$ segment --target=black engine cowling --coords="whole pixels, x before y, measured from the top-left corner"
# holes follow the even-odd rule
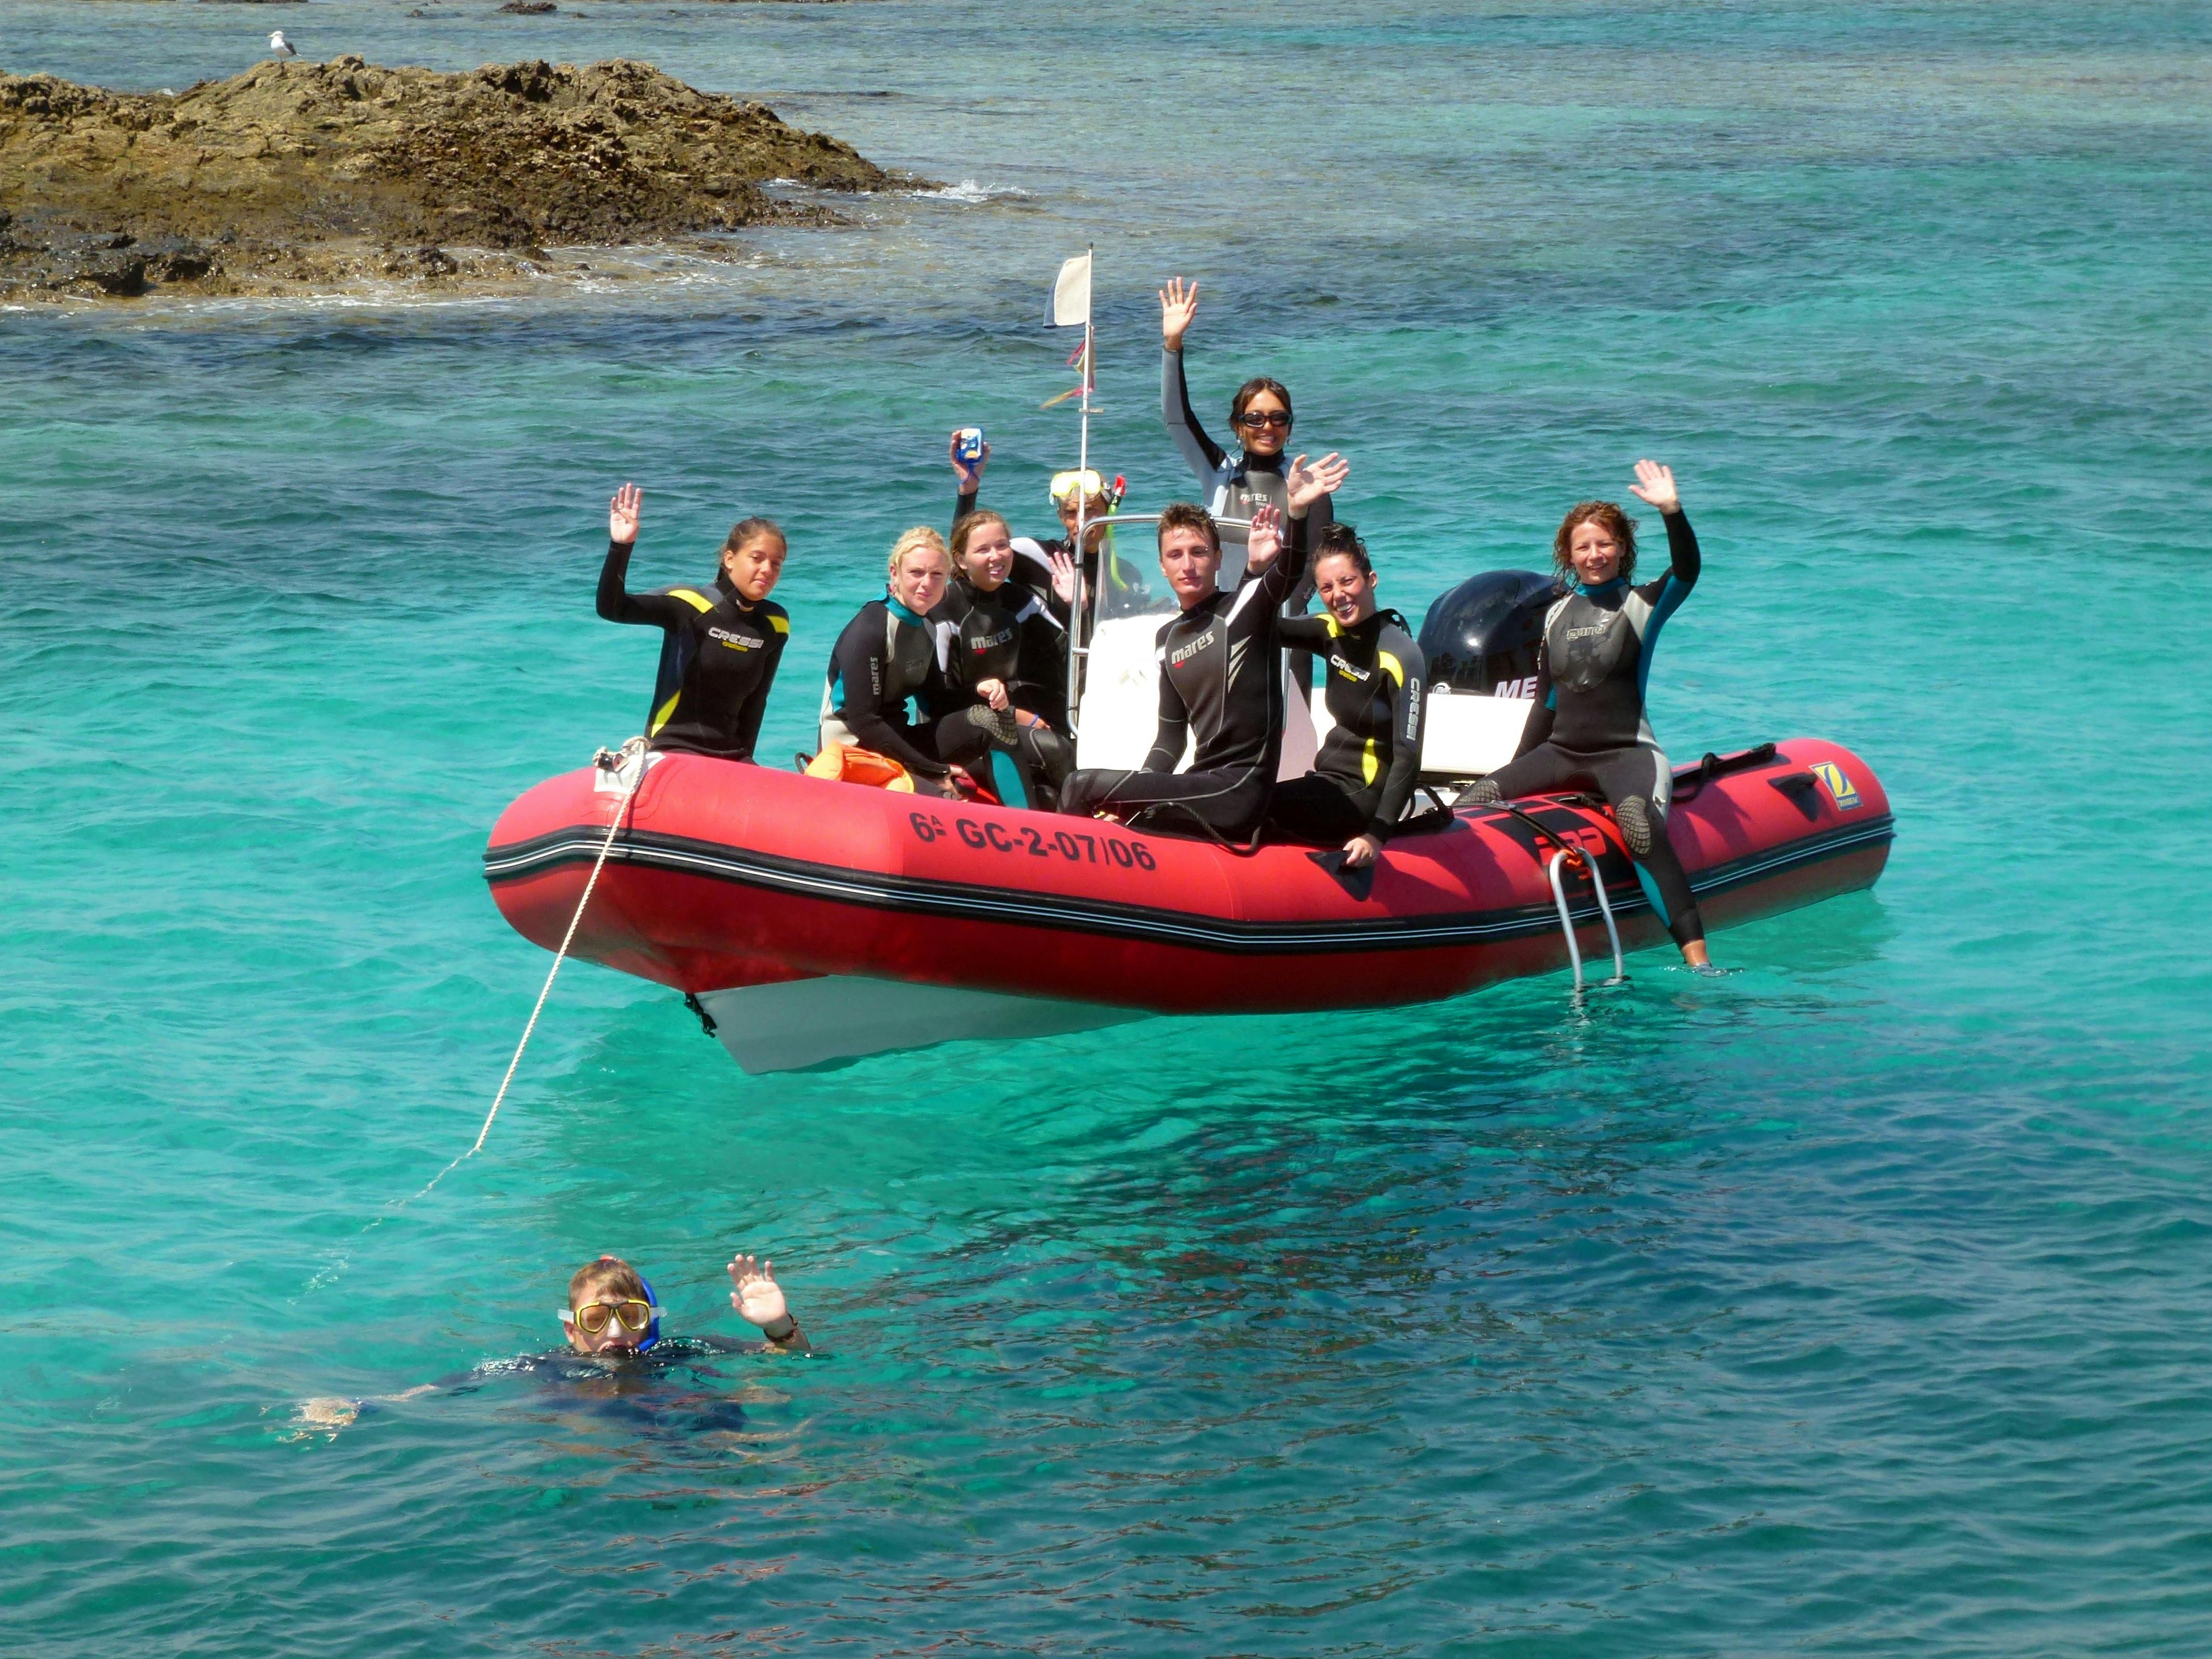
[[[1559,594],[1551,576],[1531,570],[1501,570],[1476,575],[1440,596],[1428,609],[1418,636],[1432,686],[1494,696],[1532,696],[1544,616]]]

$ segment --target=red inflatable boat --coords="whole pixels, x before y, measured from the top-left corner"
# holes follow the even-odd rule
[[[1627,949],[1665,941],[1607,811],[1572,796],[1457,811],[1433,829],[1395,838],[1370,872],[1340,872],[1334,853],[1271,846],[1247,856],[1206,842],[1000,806],[956,804],[700,757],[654,755],[576,933],[573,953],[694,995],[740,1063],[760,1072],[960,1036],[1067,1030],[1157,1013],[1232,1013],[1417,1003],[1567,965],[1571,935],[1602,957],[1608,947],[1591,872],[1602,881]],[[1887,796],[1867,766],[1837,744],[1799,738],[1680,769],[1669,832],[1712,930],[1872,885],[1885,866],[1893,831]],[[587,768],[542,783],[513,803],[494,829],[484,864],[496,903],[518,932],[548,949],[557,948],[632,774]]]

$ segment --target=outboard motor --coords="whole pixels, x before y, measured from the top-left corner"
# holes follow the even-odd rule
[[[1432,688],[1508,697],[1532,696],[1544,617],[1559,594],[1550,575],[1529,570],[1501,570],[1475,575],[1438,598],[1426,612],[1418,636]]]

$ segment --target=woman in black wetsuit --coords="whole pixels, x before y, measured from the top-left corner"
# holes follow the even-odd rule
[[[1613,502],[1583,501],[1570,510],[1555,537],[1554,558],[1565,592],[1547,614],[1540,646],[1534,706],[1515,758],[1462,797],[1468,805],[1577,788],[1595,788],[1609,803],[1648,896],[1692,968],[1711,968],[1701,916],[1665,827],[1672,781],[1671,763],[1657,745],[1645,711],[1645,691],[1654,647],[1664,623],[1692,590],[1701,571],[1700,549],[1682,509],[1671,468],[1639,459],[1632,494],[1661,511],[1668,537],[1670,568],[1658,580],[1631,586],[1637,553],[1634,521]]]
[[[637,594],[625,589],[628,566],[639,532],[642,494],[635,483],[624,483],[610,502],[610,544],[596,593],[598,615],[612,622],[656,625],[665,634],[646,736],[653,748],[751,762],[766,702],[790,630],[787,613],[766,598],[779,579],[787,552],[786,538],[773,520],[749,518],[733,527],[721,550],[720,568],[712,585],[678,586]]]
[[[967,514],[954,525],[951,550],[956,573],[935,615],[953,627],[947,676],[954,708],[936,723],[938,755],[974,770],[988,763],[997,791],[1006,805],[1052,807],[1073,761],[1065,734],[1066,641],[1064,629],[1025,586],[1007,580],[1016,556],[1006,521],[994,512]]]
[[[1096,469],[1059,472],[1051,481],[1049,495],[1064,533],[1059,538],[1038,541],[1024,537],[1012,543],[1016,554],[1011,570],[1012,580],[1029,588],[1064,629],[1070,625],[1076,586],[1074,552],[1078,528],[1082,527],[1085,552],[1084,579],[1086,633],[1096,622],[1102,598],[1108,599],[1109,615],[1116,611],[1115,595],[1141,601],[1145,597],[1144,576],[1136,565],[1115,554],[1107,554],[1113,532],[1109,520],[1118,499]],[[958,482],[954,524],[975,511],[991,447],[986,441],[981,456],[970,462],[958,454],[959,429],[955,429],[949,455]]]
[[[1277,630],[1282,643],[1310,650],[1322,666],[1327,708],[1334,723],[1309,774],[1276,785],[1266,821],[1271,837],[1297,842],[1342,842],[1344,868],[1371,864],[1402,816],[1419,775],[1426,676],[1424,659],[1403,617],[1375,606],[1376,579],[1364,544],[1351,526],[1336,522],[1323,532],[1309,571],[1323,610],[1319,615],[1282,620]]]
[[[904,532],[890,550],[886,594],[865,605],[839,635],[829,667],[820,719],[821,744],[861,748],[888,757],[908,769],[917,792],[957,798],[950,768],[937,754],[933,727],[957,700],[947,675],[952,623],[931,616],[944,596],[950,574],[949,553],[939,532],[926,526]],[[908,714],[909,698],[918,706],[918,718]]]

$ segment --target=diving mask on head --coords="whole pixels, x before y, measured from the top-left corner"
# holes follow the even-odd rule
[[[1050,496],[1056,507],[1080,496],[1085,499],[1103,499],[1109,512],[1118,507],[1127,490],[1126,479],[1118,474],[1109,485],[1095,469],[1086,469],[1063,471],[1054,475],[1050,483]]]
[[[643,1339],[635,1345],[635,1352],[643,1352],[659,1341],[659,1321],[663,1311],[648,1281],[641,1277],[639,1281],[644,1291],[644,1297],[623,1297],[613,1301],[592,1300],[574,1309],[562,1308],[559,1316],[564,1327],[573,1328],[589,1336],[599,1336],[614,1322],[630,1334],[644,1333]]]

